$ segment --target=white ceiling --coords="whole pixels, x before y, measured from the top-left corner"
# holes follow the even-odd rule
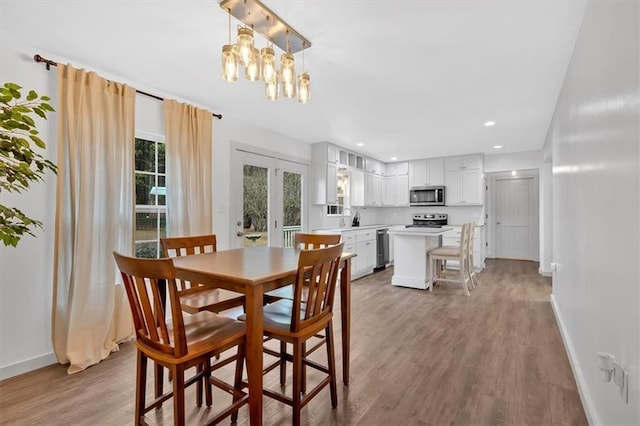
[[[312,83],[312,102],[301,106],[294,100],[266,101],[263,84],[244,81],[229,84],[220,78],[220,48],[227,40],[227,16],[216,1],[0,1],[2,38],[61,58],[171,94],[203,106],[215,112],[307,142],[330,141],[387,161],[394,155],[400,160],[475,152],[495,153],[493,145],[504,145],[503,153],[541,149],[576,39],[585,6],[585,1],[400,1],[264,0],[265,4],[313,43],[305,58]],[[487,119],[498,123],[492,128],[482,126]],[[258,48],[264,46],[264,39],[257,37]],[[301,67],[301,54],[295,57]]]

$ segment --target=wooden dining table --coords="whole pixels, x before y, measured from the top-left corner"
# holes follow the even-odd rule
[[[249,390],[250,425],[262,425],[263,351],[263,293],[294,283],[297,270],[299,249],[271,247],[251,247],[178,257],[173,259],[177,278],[233,291],[244,294],[246,299],[247,363],[247,370]],[[340,264],[340,299],[342,342],[342,360],[343,384],[349,385],[350,309],[351,258],[356,254],[343,253]]]

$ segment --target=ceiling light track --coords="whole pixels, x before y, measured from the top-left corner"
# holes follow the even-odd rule
[[[287,53],[288,42],[290,53],[296,53],[310,47],[312,43],[299,33],[262,3],[258,0],[224,0],[219,3],[221,8],[248,26]]]

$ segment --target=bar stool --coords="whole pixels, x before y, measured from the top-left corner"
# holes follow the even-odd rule
[[[461,238],[459,247],[451,246],[442,247],[429,251],[428,256],[432,271],[432,275],[430,291],[436,282],[452,282],[461,284],[466,295],[469,296],[470,280],[468,270],[469,232],[470,224],[466,223],[462,226]],[[446,261],[451,261],[458,260],[460,267],[458,275],[451,278],[447,278],[446,273]],[[441,271],[441,264],[444,262],[445,269]],[[440,276],[440,272],[442,272],[443,276]]]

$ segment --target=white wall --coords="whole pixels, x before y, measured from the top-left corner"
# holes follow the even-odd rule
[[[55,362],[50,339],[52,291],[53,239],[56,179],[51,173],[44,184],[36,184],[27,193],[20,195],[2,194],[2,203],[20,208],[28,215],[43,220],[45,231],[36,231],[37,238],[24,237],[17,248],[6,248],[0,244],[0,380]],[[269,131],[251,126],[230,117],[223,117],[223,121],[214,119],[213,180],[214,230],[218,235],[218,242],[221,249],[229,247],[230,221],[229,209],[230,203],[230,145],[232,141],[254,146],[309,161],[311,153],[310,145]],[[0,82],[13,81],[27,88],[52,96],[54,105],[57,91],[56,70],[47,72],[43,65],[35,63],[31,57],[38,51],[31,47],[18,47],[2,33],[3,41],[0,45]],[[159,135],[164,134],[161,102],[139,94],[136,98],[136,130]],[[47,143],[46,157],[56,162],[57,137],[55,124],[58,116],[54,113],[47,122],[43,122],[38,126]],[[172,95],[157,92],[119,76],[115,76],[96,70],[102,76],[166,96]],[[91,67],[86,64],[74,63],[79,67]]]
[[[554,275],[552,301],[588,416],[593,424],[640,425],[640,246],[640,164],[639,3],[634,1],[624,2],[605,2],[591,1],[588,6],[548,134],[548,142],[552,148],[553,176],[553,259],[558,268]],[[612,353],[630,373],[629,404],[623,402],[615,384],[601,382],[598,366],[597,351]]]
[[[43,222],[44,230],[35,230],[36,238],[24,236],[17,248],[7,248],[0,244],[0,379],[55,362],[50,341],[51,319],[53,249],[56,179],[52,173],[47,173],[45,182],[32,185],[27,193],[18,195],[2,192],[2,204],[19,208],[26,214]],[[41,95],[52,96],[52,104],[56,105],[56,92],[50,88],[56,87],[56,73],[48,73],[31,59],[29,51],[15,49],[3,41],[0,45],[0,84],[10,81],[15,82],[28,89],[34,89]],[[51,114],[48,121],[38,121],[41,136],[48,146],[44,156],[55,161],[57,147],[56,114]]]
[[[519,170],[538,169],[541,167],[542,161],[542,151],[525,151],[525,152],[485,155],[484,158],[484,174],[506,171]]]

